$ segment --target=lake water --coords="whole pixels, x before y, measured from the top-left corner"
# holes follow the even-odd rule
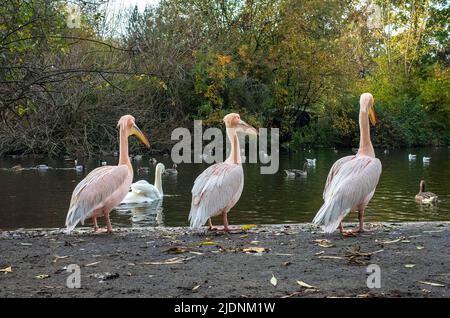
[[[330,149],[312,149],[289,154],[281,154],[279,173],[272,175],[260,175],[260,164],[244,164],[245,181],[244,190],[239,203],[230,211],[229,218],[230,224],[261,224],[310,222],[322,204],[322,194],[328,171],[336,160],[351,153],[350,149],[341,149],[336,153]],[[383,172],[375,194],[366,211],[366,220],[371,221],[407,221],[450,220],[450,148],[444,147],[396,150],[386,154],[377,149],[377,155],[382,162]],[[85,162],[87,169],[83,172],[59,169],[73,167],[73,161],[42,159],[37,160],[4,158],[0,160],[0,229],[32,228],[43,227],[63,227],[72,192],[79,181],[98,165],[98,159]],[[175,177],[163,177],[164,200],[161,205],[151,205],[122,208],[111,213],[112,226],[146,226],[150,225],[187,226],[191,200],[191,189],[195,178],[209,165],[205,164],[180,164],[178,168],[179,174]],[[427,183],[427,190],[438,194],[440,201],[436,207],[423,207],[415,203],[414,198],[419,189],[419,182],[423,178]],[[317,158],[316,168],[310,167],[306,178],[287,178],[283,170],[289,168],[302,168],[305,158]],[[134,181],[144,179],[154,183],[154,168],[148,173],[137,172],[139,167],[151,166],[145,156],[142,161],[133,163],[135,171]],[[6,169],[18,164],[29,168],[43,163],[58,169],[51,169],[47,171],[27,170],[16,172]],[[167,167],[171,166],[170,158],[155,157]],[[417,161],[408,161],[408,153],[417,154]],[[423,164],[422,156],[432,157],[430,164]],[[117,164],[117,158],[104,158],[110,164]],[[355,212],[345,220],[356,220]],[[214,223],[222,225],[219,217]],[[99,219],[101,225],[104,220]]]

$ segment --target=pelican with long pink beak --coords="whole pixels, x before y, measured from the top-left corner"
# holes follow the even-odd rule
[[[232,113],[227,115],[223,118],[226,128],[226,132],[231,144],[231,150],[228,158],[224,162],[215,164],[209,167],[196,178],[192,191],[192,197],[191,208],[189,218],[191,228],[199,228],[209,221],[209,229],[213,229],[211,217],[222,215],[223,219],[224,231],[229,232],[228,213],[238,201],[242,193],[244,184],[244,177],[238,136],[236,132],[242,132],[249,135],[258,135],[257,130],[243,121],[238,113]]]
[[[112,228],[109,215],[113,208],[115,207],[124,199],[128,192],[133,179],[133,170],[130,162],[128,150],[128,136],[135,135],[148,148],[150,144],[147,138],[135,124],[135,118],[130,115],[125,115],[119,119],[118,125],[120,132],[120,147],[119,162],[117,166],[104,166],[97,168],[88,174],[77,186],[73,192],[66,220],[67,233],[70,233],[78,223],[84,224],[86,219],[92,218],[95,233],[99,230],[97,223],[97,217],[105,217],[107,229],[107,232],[112,232]]]

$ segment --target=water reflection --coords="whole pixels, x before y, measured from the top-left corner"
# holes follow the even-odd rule
[[[148,203],[142,204],[135,204],[121,205],[115,209],[117,211],[117,215],[121,218],[127,218],[131,223],[132,228],[133,227],[162,226],[164,225],[164,220],[162,204],[163,200],[159,200]]]
[[[231,224],[310,222],[323,203],[322,194],[327,175],[333,163],[341,157],[352,154],[352,149],[339,149],[337,153],[332,149],[310,149],[289,154],[280,154],[280,165],[278,173],[271,175],[260,175],[260,164],[244,164],[245,183],[241,200],[230,212],[229,219]],[[446,147],[397,150],[385,155],[381,150],[376,150],[383,166],[383,171],[375,194],[367,209],[367,221],[403,221],[450,220],[450,149]],[[98,159],[77,161],[85,166],[84,171],[76,171],[74,161],[43,159],[4,158],[0,160],[0,229],[6,229],[40,227],[63,227],[72,193],[76,185],[91,171],[100,165]],[[112,226],[147,226],[151,225],[178,226],[187,226],[191,200],[191,190],[195,179],[209,164],[179,164],[177,176],[163,176],[162,185],[164,192],[164,200],[159,207],[154,205],[134,206],[119,209],[111,213]],[[135,173],[133,182],[144,179],[153,184],[155,169],[148,157],[144,156],[142,160],[132,162]],[[413,198],[419,192],[419,183],[422,178],[427,182],[427,190],[435,193],[440,197],[437,207],[418,206]],[[284,169],[303,169],[307,158],[316,158],[316,165],[306,167],[307,177],[287,178]],[[162,162],[166,167],[171,167],[172,163],[169,157],[156,157],[157,162]],[[117,164],[118,157],[101,158],[109,164]],[[48,165],[49,169],[41,171],[35,167],[39,165]],[[408,154],[416,154],[416,160],[409,161]],[[433,158],[427,163],[422,162],[424,156]],[[348,220],[356,220],[356,214],[352,214]],[[23,169],[11,168],[19,165]],[[220,224],[221,220],[217,219],[214,223]]]

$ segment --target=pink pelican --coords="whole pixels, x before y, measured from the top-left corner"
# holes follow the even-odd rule
[[[360,145],[356,155],[348,156],[342,158],[335,162],[330,171],[327,178],[323,195],[324,203],[314,218],[313,223],[321,226],[326,233],[330,233],[334,231],[339,227],[340,232],[346,236],[354,235],[355,232],[360,232],[364,231],[364,213],[367,205],[373,196],[381,174],[382,166],[380,160],[375,157],[375,153],[370,138],[369,116],[373,126],[376,122],[376,116],[373,107],[374,99],[370,93],[363,93],[360,98],[359,127],[360,125]],[[344,231],[341,223],[344,217],[351,211],[358,211],[359,223],[359,227],[353,231]]]
[[[128,192],[133,179],[133,172],[128,153],[128,137],[133,134],[138,138],[148,147],[150,146],[149,141],[136,125],[134,117],[130,115],[126,115],[121,117],[118,123],[120,130],[120,149],[119,162],[117,166],[106,166],[98,167],[87,175],[77,186],[73,192],[66,220],[67,233],[70,233],[81,220],[82,225],[86,219],[93,218],[94,232],[98,232],[97,217],[104,216],[106,220],[107,228],[107,232],[112,232],[112,228],[109,216],[110,211],[123,200]]]
[[[189,218],[191,228],[198,228],[204,225],[208,219],[209,225],[209,230],[213,229],[211,218],[221,214],[223,217],[224,231],[229,232],[227,215],[230,210],[238,201],[242,192],[244,183],[244,179],[239,142],[237,134],[238,131],[251,135],[258,135],[257,130],[240,119],[240,114],[232,113],[227,115],[223,118],[226,128],[226,132],[231,144],[231,150],[229,156],[225,162],[215,164],[209,167],[196,178],[192,191],[192,200]]]

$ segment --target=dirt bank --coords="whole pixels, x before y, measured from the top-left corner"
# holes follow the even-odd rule
[[[194,234],[187,228],[118,229],[114,234],[91,234],[90,230],[82,229],[69,236],[56,229],[21,230],[0,232],[0,278],[0,297],[233,297],[441,297],[450,297],[450,222],[429,222],[431,223],[370,224],[370,231],[355,237],[345,238],[337,234],[325,235],[309,225],[280,225],[258,226],[236,234],[210,233],[204,235]],[[81,289],[70,289],[66,287],[66,280],[69,274],[65,269],[70,264],[79,264],[81,272]],[[381,289],[368,289],[366,282],[368,275],[366,271],[369,264],[377,264],[381,271]],[[296,281],[301,281],[312,286],[300,285]]]

